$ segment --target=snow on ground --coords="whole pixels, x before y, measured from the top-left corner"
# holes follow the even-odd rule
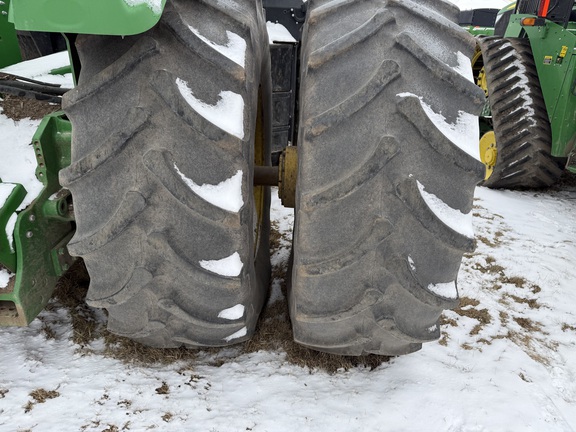
[[[71,73],[63,75],[53,75],[49,73],[53,70],[60,68],[70,64],[67,50],[36,59],[26,61],[0,69],[0,73],[6,73],[29,78],[45,82],[62,85],[62,87],[69,88],[73,87],[73,79]]]
[[[87,326],[91,321],[104,322],[105,314],[92,308],[73,310],[54,301],[26,328],[0,328],[0,432],[31,431],[107,431],[134,430],[240,432],[324,431],[328,432],[405,431],[494,432],[499,431],[576,431],[576,247],[576,187],[570,185],[555,191],[533,192],[512,192],[477,189],[472,219],[479,248],[464,259],[457,284],[462,301],[460,309],[445,312],[441,322],[441,341],[426,344],[420,352],[386,361],[374,369],[358,367],[333,373],[296,366],[282,350],[247,352],[232,348],[199,352],[195,359],[145,364],[127,363],[106,354],[104,339],[96,338],[83,345],[75,341],[77,320],[84,314]],[[276,197],[272,204],[273,226],[281,233],[271,259],[276,270],[269,307],[284,300],[281,269],[287,267],[293,212],[282,207]],[[13,122],[0,113],[0,165],[6,166],[8,150],[29,141],[38,123],[26,120]],[[222,312],[237,317],[242,306]]]
[[[36,163],[36,156],[31,141],[32,135],[27,132],[31,131],[33,133],[40,123],[40,120],[36,120],[24,119],[16,122],[8,118],[2,114],[2,109],[0,106],[0,128],[1,132],[0,145],[0,154],[2,158],[0,165],[0,179],[5,183],[18,183],[23,185],[28,193],[27,194],[24,201],[20,207],[22,209],[29,205],[38,195],[41,191],[44,185],[35,177]],[[27,130],[26,134],[22,134],[22,130]]]
[[[166,364],[128,364],[104,354],[104,341],[99,337],[84,348],[74,342],[71,312],[54,301],[28,328],[0,328],[0,431],[106,431],[155,429],[165,431],[347,431],[576,431],[576,291],[572,282],[576,279],[576,188],[554,192],[503,192],[478,188],[472,219],[478,241],[478,251],[465,258],[459,277],[459,290],[464,306],[443,315],[441,341],[427,344],[421,351],[383,363],[374,370],[359,367],[333,374],[292,365],[281,350],[239,354],[230,349],[201,352],[193,362],[176,361]],[[281,238],[272,258],[275,267],[286,267],[293,213],[281,207],[276,197],[272,208],[275,228],[288,234]],[[31,137],[36,124],[21,120],[16,126],[22,139]],[[279,278],[275,280],[271,302],[282,301]],[[102,322],[105,315],[95,311],[94,316]],[[0,114],[4,128],[7,120]],[[0,133],[0,143],[7,135]]]

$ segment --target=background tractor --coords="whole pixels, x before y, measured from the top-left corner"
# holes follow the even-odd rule
[[[485,185],[491,187],[520,188],[546,187],[554,183],[566,168],[576,173],[576,6],[573,0],[525,0],[512,4],[500,11],[492,10],[466,11],[461,14],[460,21],[472,33],[478,35],[479,50],[473,60],[473,67],[477,83],[488,95],[488,103],[481,119],[480,152],[486,168]]]
[[[294,207],[295,219],[288,299],[295,341],[309,347],[336,354],[406,354],[439,337],[438,319],[443,309],[458,305],[456,279],[463,254],[474,249],[471,215],[474,188],[485,172],[475,142],[484,95],[473,82],[470,61],[477,42],[457,24],[459,9],[446,1],[312,0],[305,4],[297,1],[121,0],[67,0],[57,4],[48,0],[11,0],[9,18],[20,31],[61,32],[67,40],[76,86],[63,96],[63,111],[45,118],[33,140],[43,191],[24,209],[19,207],[27,191],[4,177],[1,185],[7,192],[0,211],[0,261],[11,282],[0,290],[0,325],[27,324],[48,301],[56,278],[75,257],[83,257],[91,279],[87,303],[108,310],[108,330],[153,347],[226,346],[251,337],[269,288],[269,185],[278,184],[283,203]],[[265,20],[284,23],[295,40],[270,47]],[[271,156],[282,153],[275,168]]]

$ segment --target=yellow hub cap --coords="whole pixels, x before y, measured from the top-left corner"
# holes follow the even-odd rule
[[[477,79],[477,85],[483,90],[484,90],[486,96],[488,96],[488,86],[486,76],[485,69],[483,66],[479,72]]]
[[[480,140],[480,154],[481,160],[484,164],[486,168],[485,179],[486,180],[490,177],[496,164],[497,158],[497,151],[495,135],[493,131],[488,131],[490,132],[485,133]]]

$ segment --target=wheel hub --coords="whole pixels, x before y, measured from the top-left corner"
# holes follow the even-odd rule
[[[255,166],[254,173],[254,186],[278,186],[278,195],[284,207],[293,208],[295,207],[296,186],[298,169],[298,152],[296,146],[288,146],[282,153],[280,157],[279,166],[277,167]]]
[[[492,175],[494,168],[496,164],[498,152],[497,151],[495,135],[493,131],[488,131],[490,132],[485,133],[480,140],[480,153],[481,159],[484,164],[486,168],[485,179],[486,180]]]
[[[279,171],[279,193],[283,206],[290,208],[295,208],[296,187],[298,167],[298,156],[297,147],[293,146],[290,146],[285,149],[280,158]]]
[[[484,91],[486,96],[488,96],[488,85],[486,76],[485,67],[482,67],[478,74],[477,81],[477,85]]]

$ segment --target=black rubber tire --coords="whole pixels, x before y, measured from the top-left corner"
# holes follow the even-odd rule
[[[78,87],[66,94],[63,106],[73,125],[72,165],[60,174],[62,183],[72,191],[78,231],[69,246],[71,253],[83,257],[92,280],[87,297],[89,304],[108,309],[108,330],[154,347],[201,346],[225,346],[250,338],[267,293],[270,271],[268,237],[269,231],[269,189],[264,189],[260,202],[256,203],[253,181],[257,116],[261,111],[264,123],[259,133],[267,144],[270,140],[270,69],[265,22],[260,0],[235,0],[224,3],[199,0],[173,0],[167,4],[159,25],[143,34],[131,37],[79,36],[77,42],[82,68]],[[215,202],[210,194],[204,198],[189,187],[183,175],[198,185],[217,185],[228,179],[240,178],[230,190],[235,199],[224,203]],[[219,111],[219,119],[210,121],[201,107],[186,102],[187,89],[206,106],[215,106],[224,97],[236,104],[235,110]],[[245,43],[245,60],[222,51],[224,45],[241,46]],[[210,262],[228,258],[236,263],[226,268],[214,268]],[[232,119],[230,124],[220,123],[223,115]],[[254,234],[258,219],[261,224],[258,237]],[[260,158],[269,163],[269,150]],[[257,204],[261,209],[260,218],[254,215]]]
[[[448,0],[418,0],[417,4],[442,15],[445,18],[457,24],[459,20],[460,11],[459,7],[452,2]]]
[[[552,134],[550,124],[531,49],[529,39],[490,37],[478,39],[482,53],[488,89],[488,97],[491,110],[493,127],[496,139],[497,157],[493,173],[482,185],[495,188],[519,189],[548,187],[557,181],[563,172],[565,161],[551,155]]]
[[[29,60],[66,50],[66,41],[61,33],[22,31],[18,30],[17,34],[22,60]]]
[[[457,292],[439,295],[439,284],[455,284],[463,253],[472,251],[476,245],[472,235],[460,233],[443,222],[425,201],[434,195],[446,205],[470,216],[475,186],[483,177],[484,169],[477,154],[477,116],[485,102],[483,92],[472,82],[471,69],[461,76],[454,67],[469,68],[475,45],[475,40],[451,20],[435,11],[446,6],[444,1],[393,1],[311,0],[304,32],[300,103],[299,165],[292,269],[289,296],[291,317],[295,340],[301,344],[322,351],[347,355],[375,354],[396,355],[417,351],[423,342],[438,339],[440,332],[437,322],[442,310],[458,305]],[[437,113],[441,112],[448,122],[455,123],[460,110],[473,114],[469,120],[471,131],[465,152],[444,135],[427,115],[418,98],[417,94]]]

